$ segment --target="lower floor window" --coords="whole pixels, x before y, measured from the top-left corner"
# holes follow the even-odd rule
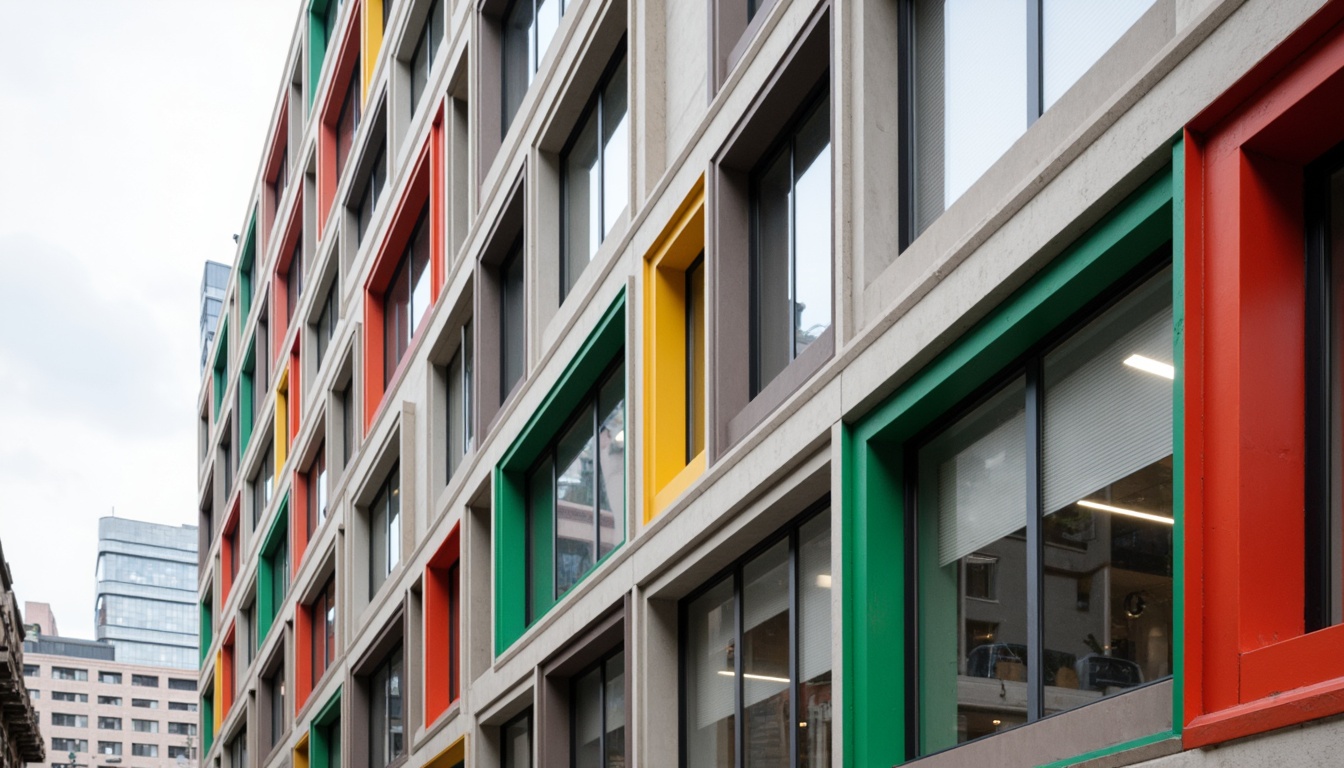
[[[501,736],[500,755],[502,768],[532,768],[532,711],[529,709],[501,726]]]
[[[795,524],[762,551],[742,561],[683,604],[683,766],[831,766],[832,673],[830,509],[824,509]]]
[[[906,493],[916,506],[911,556],[915,564],[914,625],[910,643],[915,684],[909,687],[912,741],[922,755],[1089,703],[1171,675],[1173,652],[1173,326],[1171,269],[1164,267],[1120,299],[1024,357],[992,392],[978,396],[919,442],[906,472]]]
[[[573,681],[571,709],[573,720],[572,742],[573,764],[577,768],[622,768],[626,765],[625,738],[624,654],[619,650],[604,658]]]

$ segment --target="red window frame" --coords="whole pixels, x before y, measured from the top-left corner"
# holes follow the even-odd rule
[[[297,694],[294,698],[294,709],[296,716],[310,697],[314,688],[329,668],[335,656],[335,626],[325,627],[325,601],[329,599],[335,605],[336,594],[335,573],[328,576],[322,588],[310,603],[301,606],[296,612],[296,627],[298,647],[306,650],[309,656],[308,663],[298,662],[295,668]],[[320,647],[324,654],[320,660],[317,652]]]
[[[1186,596],[1185,747],[1203,746],[1344,712],[1344,624],[1305,633],[1305,257],[1304,167],[1344,138],[1344,126],[1324,118],[1344,103],[1344,0],[1336,0],[1317,13],[1192,123],[1186,134],[1186,328],[1184,401],[1186,405],[1185,554],[1188,573],[1198,574]]]
[[[332,77],[324,94],[320,95],[320,128],[318,136],[318,231],[323,231],[333,203],[339,180],[337,169],[337,134],[341,107],[352,80],[361,76],[357,66],[360,52],[359,39],[360,21],[364,4],[356,4],[353,9],[351,22],[346,25],[344,37],[340,44]],[[362,111],[364,95],[361,89],[356,88],[356,97]]]
[[[437,719],[460,697],[460,666],[461,662],[460,625],[461,604],[460,595],[460,524],[454,526],[427,565],[424,580],[425,645],[424,652],[425,674],[425,726],[429,727]]]
[[[216,685],[222,685],[222,708],[221,720],[226,719],[236,698],[235,652],[236,624],[230,624],[221,647],[221,660],[220,673],[223,679],[216,681]]]
[[[445,211],[443,169],[443,107],[440,103],[427,139],[414,162],[408,183],[397,200],[391,223],[378,247],[372,268],[364,285],[364,360],[363,425],[365,434],[379,415],[386,391],[402,375],[408,358],[404,356],[385,387],[384,380],[384,295],[413,233],[421,213],[428,203],[429,213],[431,295],[430,308],[437,301],[445,281],[444,244]],[[414,336],[420,336],[426,326],[422,323]],[[409,346],[414,346],[414,337]]]

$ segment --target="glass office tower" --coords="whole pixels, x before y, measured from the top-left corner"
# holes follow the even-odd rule
[[[99,522],[99,546],[96,573],[95,636],[116,646],[116,659],[125,663],[195,669],[199,661],[195,591],[197,579],[197,529],[193,526],[173,526],[104,516]]]

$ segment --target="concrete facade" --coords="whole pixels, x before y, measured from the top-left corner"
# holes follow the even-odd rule
[[[1207,113],[1255,90],[1240,82],[1303,33],[1333,31],[1341,4],[1309,0],[1157,0],[937,218],[901,249],[901,3],[890,0],[766,1],[745,26],[730,27],[721,2],[571,0],[506,130],[501,130],[502,2],[398,0],[385,16],[381,0],[346,1],[332,18],[317,0],[299,17],[253,195],[245,204],[239,255],[212,355],[217,371],[199,392],[203,761],[214,766],[332,768],[335,749],[342,765],[570,765],[572,680],[617,647],[625,656],[622,765],[679,766],[685,756],[687,602],[780,533],[796,543],[798,522],[825,504],[830,510],[830,667],[824,709],[830,739],[805,765],[891,765],[916,756],[892,734],[904,731],[904,607],[878,603],[904,561],[863,554],[865,540],[905,549],[858,486],[873,476],[860,435],[966,341],[1043,282],[1127,208],[1159,188],[1175,265],[1193,244],[1180,228],[1193,200],[1181,137]],[[1209,744],[1183,740],[1183,729],[1214,713],[1200,698],[1206,679],[1196,668],[1207,639],[1191,631],[1175,646],[1173,675],[1097,703],[918,759],[918,765],[1202,765],[1315,764],[1339,732],[1339,697]],[[752,392],[749,321],[750,174],[820,82],[830,86],[831,327],[778,377]],[[625,538],[567,590],[537,588],[534,543],[545,539],[526,486],[617,359],[625,381],[621,502],[609,505]],[[567,293],[562,287],[564,162],[593,94],[623,45],[628,61],[629,164],[620,212]],[[665,407],[654,371],[667,340],[656,289],[660,259],[684,272],[702,250],[706,263],[705,452],[688,451],[670,479],[653,466]],[[401,355],[384,364],[387,295],[423,204],[429,212],[428,305]],[[523,260],[522,374],[515,388],[505,387],[510,268],[515,257]],[[420,87],[414,64],[431,6],[443,9],[445,33]],[[1189,631],[1199,613],[1200,575],[1177,569],[1176,625]],[[348,160],[334,158],[347,88],[365,105]],[[386,181],[366,226],[358,210],[380,146],[386,149]],[[402,660],[395,708],[377,691],[394,660]],[[1204,548],[1178,515],[1176,546]],[[400,526],[380,536],[394,495]],[[318,651],[324,615],[333,616],[327,650]],[[399,745],[381,754],[375,724]],[[1192,413],[1202,398],[1180,391]],[[522,744],[530,762],[512,762]]]

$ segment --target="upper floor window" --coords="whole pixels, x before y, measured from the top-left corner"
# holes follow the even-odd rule
[[[29,664],[24,664],[23,669],[23,675],[26,677],[40,677],[40,669],[39,665]]]
[[[353,140],[358,128],[361,116],[360,81],[360,62],[357,57],[354,62],[346,91],[338,113],[335,130],[336,154],[335,152],[336,178],[339,180],[348,161],[353,145]]]
[[[99,671],[98,676],[98,683],[119,685],[122,684],[123,678],[121,673],[103,671]]]
[[[170,677],[168,680],[168,688],[171,690],[179,690],[194,691],[198,688],[195,680],[182,678],[174,678]]]
[[[1306,169],[1307,195],[1305,200],[1307,257],[1306,414],[1307,435],[1306,602],[1306,630],[1311,631],[1344,622],[1344,482],[1340,468],[1344,459],[1344,379],[1344,353],[1339,348],[1344,339],[1344,144],[1340,144]]]
[[[589,393],[572,420],[534,468],[528,480],[528,506],[531,519],[528,548],[532,569],[550,569],[549,578],[535,580],[540,584],[551,580],[549,592],[529,595],[529,623],[585,576],[600,559],[625,539],[625,451],[624,364],[619,362]]]
[[[1120,37],[1152,5],[1154,0],[1124,0],[1095,4],[1070,3],[1065,0],[1043,0],[1038,3],[1000,3],[969,0],[906,0],[905,65],[911,73],[906,134],[912,137],[909,164],[914,170],[907,180],[902,245],[908,244],[970,187],[1046,109],[1053,105]]]
[[[1092,702],[1171,675],[1173,660],[1173,350],[1172,275],[1167,267],[1067,335],[1027,355],[996,391],[975,401],[916,448],[916,469],[906,478],[907,498],[914,498],[918,525],[909,552],[915,563],[914,601],[918,608],[915,699],[907,709],[919,734],[912,758]]]
[[[607,69],[563,154],[561,184],[563,225],[561,298],[568,294],[627,204],[629,176],[629,145],[627,111],[627,58],[623,45]]]
[[[405,250],[393,273],[384,297],[383,347],[384,353],[384,387],[389,384],[417,329],[431,302],[431,291],[429,263],[430,257],[430,229],[427,209],[421,213]]]
[[[371,768],[385,768],[406,753],[404,705],[404,668],[402,647],[398,646],[388,656],[369,679],[370,694],[369,728],[371,751]]]
[[[761,553],[740,562],[691,597],[682,606],[685,631],[682,740],[685,766],[809,766],[830,764],[832,723],[832,672],[830,511],[825,510],[794,526]]]
[[[533,736],[532,710],[528,709],[500,727],[500,768],[532,768]]]
[[[287,189],[289,176],[288,148],[287,143],[281,152],[276,173],[270,183],[272,221],[277,220],[281,199]]]
[[[87,669],[81,669],[53,666],[51,677],[57,680],[84,681],[88,681],[88,673]]]
[[[306,518],[307,532],[310,538],[326,519],[328,512],[328,485],[325,444],[321,444],[319,448],[308,473],[309,488],[307,498],[307,511]]]
[[[290,261],[289,269],[285,279],[286,293],[286,322],[292,322],[295,310],[301,298],[303,287],[303,257],[302,250],[303,246],[302,237],[297,239]]]
[[[501,135],[506,133],[526,93],[544,55],[558,28],[565,9],[565,0],[514,0],[506,14],[503,29],[502,126]]]
[[[371,166],[368,178],[358,199],[358,206],[356,212],[356,222],[357,242],[362,243],[365,235],[372,223],[372,218],[378,204],[386,178],[386,152],[384,143],[380,143],[377,149],[375,159]]]
[[[575,766],[598,766],[602,768],[619,768],[626,765],[626,750],[624,656],[622,650],[617,650],[577,677],[571,686],[571,708],[573,728],[571,736],[571,747]]]
[[[330,665],[335,653],[335,612],[336,608],[335,579],[334,575],[329,577],[318,596],[311,605],[312,617],[311,651],[312,677],[312,684],[316,685]]]
[[[825,90],[805,108],[793,128],[785,133],[777,149],[759,164],[751,179],[751,351],[752,356],[751,395],[756,395],[831,325],[831,224],[830,99]]]
[[[369,588],[370,597],[374,596],[400,560],[401,547],[400,490],[399,465],[394,464],[382,486],[378,490],[370,509],[371,534],[369,540],[370,583]]]
[[[410,114],[414,115],[428,84],[429,72],[444,35],[445,23],[445,13],[443,0],[434,0],[417,38],[417,42],[411,57],[410,66]]]
[[[333,280],[322,301],[320,310],[313,327],[315,346],[315,369],[320,370],[331,341],[334,337],[339,319],[338,292],[338,280]]]
[[[525,281],[523,240],[520,236],[499,268],[500,290],[500,376],[500,402],[505,401],[517,383],[523,378],[525,364],[526,316]]]

